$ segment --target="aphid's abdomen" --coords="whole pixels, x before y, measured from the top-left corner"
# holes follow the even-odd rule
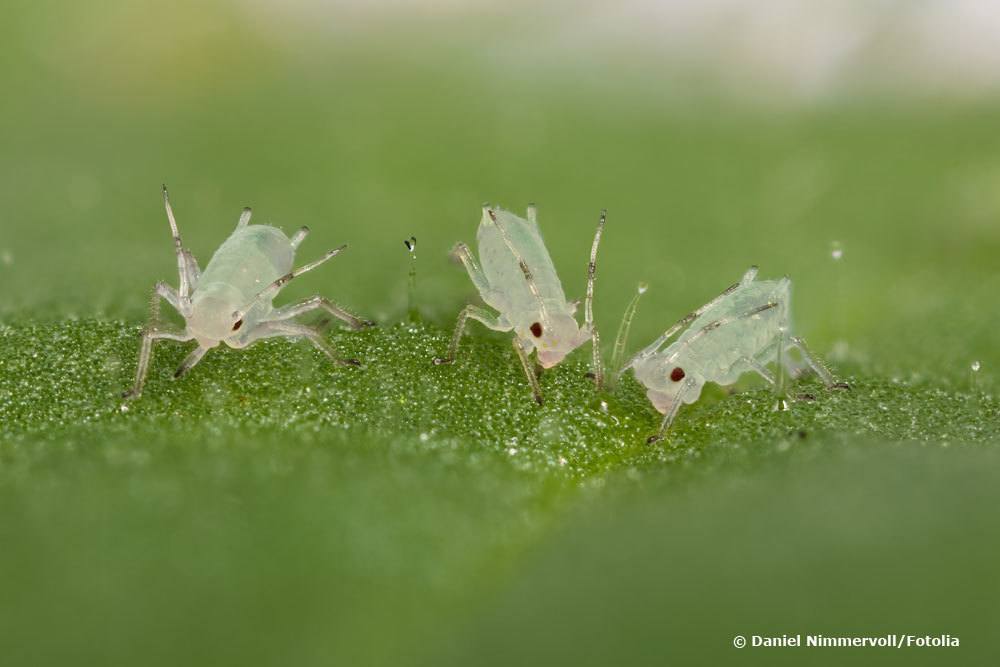
[[[669,373],[673,366],[682,366],[687,373],[695,372],[707,381],[724,385],[731,384],[743,373],[751,370],[745,359],[757,360],[767,350],[775,345],[780,336],[789,337],[791,332],[781,332],[779,326],[789,323],[789,305],[790,293],[788,280],[753,283],[742,288],[716,307],[705,313],[687,329],[682,336],[659,355],[670,363],[665,364],[663,373]],[[750,316],[745,315],[769,303],[777,305]],[[719,321],[724,323],[714,328]]]
[[[565,295],[551,259],[536,225],[507,211],[496,210],[497,223],[484,222],[480,224],[477,236],[480,263],[489,283],[495,292],[494,299],[499,303],[492,303],[486,295],[482,295],[488,304],[506,314],[538,310],[537,303],[526,282],[524,272],[517,259],[509,250],[497,226],[502,225],[510,241],[527,266],[543,299],[554,308],[558,305],[564,307],[566,302]]]
[[[288,239],[280,229],[266,225],[251,225],[237,229],[218,249],[199,279],[199,286],[205,286],[221,283],[236,289],[248,300],[252,298],[269,284],[291,270],[294,259],[294,251]]]

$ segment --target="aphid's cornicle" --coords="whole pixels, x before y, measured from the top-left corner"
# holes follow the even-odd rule
[[[706,381],[728,386],[746,372],[756,372],[774,387],[780,401],[784,400],[783,375],[787,367],[797,368],[788,352],[797,350],[806,366],[817,374],[828,388],[849,388],[846,384],[836,382],[831,372],[807,347],[801,338],[790,336],[790,279],[756,282],[757,267],[751,267],[740,280],[708,303],[679,320],[651,344],[631,358],[618,373],[633,369],[636,377],[647,389],[647,394],[654,406],[664,415],[659,431],[647,441],[653,442],[661,438],[675,417],[681,405],[696,402]],[[771,361],[777,365],[777,378],[766,367]],[[680,336],[664,350],[659,349],[680,331]]]
[[[483,300],[497,311],[496,315],[478,306],[469,305],[460,313],[446,356],[434,359],[435,364],[453,363],[468,318],[472,318],[496,331],[514,331],[512,343],[537,402],[542,403],[541,389],[530,356],[533,351],[542,367],[549,368],[559,363],[569,353],[587,341],[593,342],[592,374],[598,388],[603,384],[603,367],[600,354],[599,337],[593,318],[593,299],[597,252],[607,215],[602,211],[591,250],[588,272],[584,326],[580,327],[574,318],[576,304],[567,301],[557,274],[539,231],[535,206],[529,204],[526,220],[504,210],[484,205],[477,237],[482,268],[465,243],[459,243],[455,250]]]
[[[173,238],[179,274],[179,289],[175,290],[163,282],[156,283],[153,299],[162,298],[172,305],[185,319],[184,331],[163,330],[157,321],[158,306],[152,308],[150,322],[144,330],[134,386],[124,394],[124,398],[135,398],[141,394],[151,359],[153,342],[157,340],[197,341],[198,345],[181,364],[173,376],[179,377],[196,365],[208,350],[223,342],[234,348],[242,348],[268,337],[304,337],[334,361],[343,365],[359,366],[358,360],[338,358],[329,343],[316,329],[293,321],[296,317],[315,310],[322,310],[342,320],[354,329],[372,326],[373,322],[356,317],[323,297],[315,296],[298,303],[275,309],[271,302],[286,283],[337,255],[345,246],[329,251],[320,259],[293,270],[292,265],[296,249],[309,233],[305,226],[288,239],[280,229],[265,225],[250,225],[251,209],[244,208],[233,232],[214,254],[204,272],[200,271],[194,256],[183,246],[165,185],[163,199]]]

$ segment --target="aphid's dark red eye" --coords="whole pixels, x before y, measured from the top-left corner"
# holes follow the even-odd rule
[[[531,332],[536,338],[540,338],[543,333],[542,325],[538,322],[534,322],[530,327]]]
[[[235,331],[234,332],[238,330],[242,327],[243,323],[243,319],[238,319],[233,326],[232,331]]]
[[[675,382],[681,381],[686,375],[684,370],[680,367],[675,367],[670,374],[670,379]]]

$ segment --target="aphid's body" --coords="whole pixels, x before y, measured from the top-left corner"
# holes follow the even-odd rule
[[[180,287],[176,290],[162,282],[156,285],[154,298],[161,297],[173,306],[185,319],[185,329],[180,332],[159,328],[154,315],[143,336],[135,385],[125,396],[131,398],[140,395],[151,358],[153,341],[160,339],[183,341],[195,340],[199,345],[185,360],[175,374],[177,378],[198,363],[207,351],[223,343],[233,348],[243,348],[261,339],[272,337],[305,337],[333,360],[346,365],[358,365],[355,360],[338,359],[330,346],[316,329],[295,322],[294,318],[310,311],[321,309],[341,319],[357,330],[373,323],[355,317],[322,297],[314,297],[289,306],[274,309],[272,302],[283,286],[292,279],[314,268],[342,251],[346,246],[330,251],[321,259],[296,270],[292,268],[296,249],[309,232],[305,226],[289,238],[280,229],[265,225],[250,225],[251,209],[244,209],[236,228],[214,254],[204,272],[200,272],[194,256],[182,246],[175,219],[164,187],[164,202],[173,235],[178,264]]]
[[[754,282],[757,270],[754,266],[735,284],[709,303],[682,319],[646,348],[634,356],[623,369],[633,368],[636,377],[646,388],[649,399],[664,416],[659,433],[649,441],[659,439],[675,417],[681,405],[694,403],[700,396],[705,383],[712,382],[723,386],[732,384],[746,372],[756,372],[780,392],[784,369],[796,374],[802,367],[789,354],[796,349],[805,364],[820,376],[828,387],[839,386],[828,369],[810,352],[801,339],[790,335],[790,308],[791,284],[789,279]],[[778,379],[766,367],[772,361],[778,366]],[[660,349],[683,328],[682,333],[665,349]]]
[[[593,374],[599,387],[604,375],[599,350],[599,336],[593,321],[592,305],[596,255],[605,220],[602,212],[592,247],[589,267],[584,325],[580,326],[575,319],[576,303],[568,302],[550,256],[544,244],[532,205],[525,219],[507,211],[485,207],[477,233],[480,267],[467,246],[460,243],[455,250],[483,300],[497,311],[498,315],[473,305],[467,306],[461,313],[446,357],[435,359],[437,364],[453,362],[467,318],[472,318],[497,331],[514,331],[513,344],[537,400],[541,402],[540,387],[528,356],[534,351],[542,368],[551,368],[563,360],[569,353],[589,340],[593,343]]]

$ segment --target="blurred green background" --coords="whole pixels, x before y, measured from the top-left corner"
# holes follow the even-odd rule
[[[0,26],[0,416],[0,642],[9,664],[608,664],[930,661],[971,664],[995,658],[998,440],[996,388],[1000,233],[1000,104],[983,44],[999,35],[996,12],[934,2],[915,7],[839,2],[810,12],[787,2],[719,2],[712,13],[689,3],[284,3],[13,3]],[[457,240],[472,241],[483,200],[517,210],[535,200],[550,252],[571,298],[583,295],[587,253],[599,209],[610,210],[598,271],[596,309],[607,352],[622,311],[640,279],[650,284],[632,331],[637,346],[759,264],[763,277],[793,277],[797,329],[856,389],[783,416],[769,413],[766,393],[750,382],[747,400],[717,392],[681,414],[676,440],[653,452],[638,444],[656,420],[634,385],[614,395],[606,434],[576,369],[553,374],[551,412],[532,412],[504,337],[472,331],[471,357],[455,379],[423,369],[473,290],[447,253]],[[124,415],[114,397],[130,376],[153,282],[176,276],[159,186],[167,183],[186,245],[205,263],[248,204],[259,222],[312,229],[303,259],[345,242],[350,251],[287,289],[281,302],[319,292],[383,323],[384,333],[334,337],[373,360],[368,376],[330,378],[305,344],[215,354],[176,387],[162,379],[183,352],[165,347],[143,404]],[[962,649],[845,652],[733,650],[733,634],[827,633],[960,635]],[[417,237],[419,327],[404,329],[410,235]]]

